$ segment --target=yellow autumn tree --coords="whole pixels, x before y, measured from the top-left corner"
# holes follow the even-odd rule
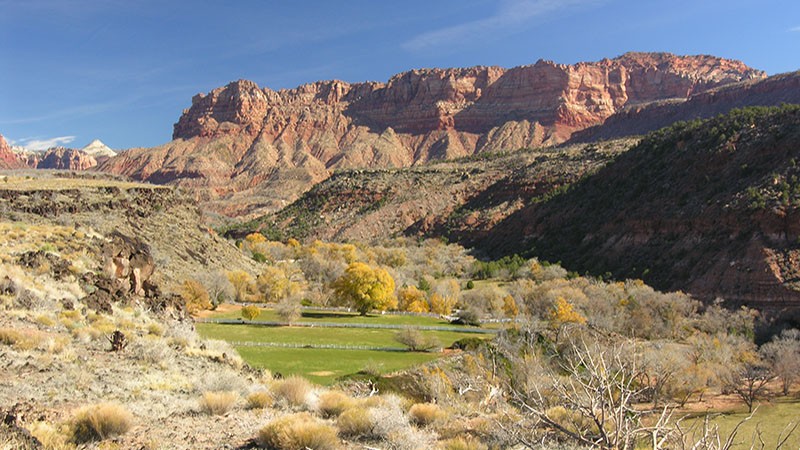
[[[574,309],[573,305],[563,297],[559,296],[550,312],[550,319],[551,325],[555,328],[559,327],[564,324],[569,323],[586,324],[586,319],[584,316]]]
[[[431,312],[442,315],[450,315],[457,302],[457,299],[453,297],[445,296],[438,293],[433,293],[430,297],[430,306]]]
[[[241,308],[241,314],[244,319],[251,321],[258,317],[261,312],[260,308],[254,305],[249,305]]]
[[[202,284],[194,280],[186,280],[181,287],[180,293],[188,312],[193,314],[202,310],[211,309],[212,306],[208,292]]]
[[[266,237],[260,233],[255,232],[257,233],[253,233],[246,235],[245,240],[249,243],[253,245],[257,244],[264,243],[267,241]]]
[[[506,316],[510,318],[516,317],[519,313],[519,309],[512,295],[507,295],[503,300],[504,304],[503,305],[503,310]]]
[[[402,288],[398,292],[398,308],[403,311],[412,312],[429,312],[430,308],[424,294],[426,293],[414,286],[407,286]]]
[[[277,302],[299,291],[300,287],[298,283],[292,282],[286,272],[285,268],[277,266],[266,266],[257,279],[257,286],[259,291],[267,302]]]
[[[234,289],[236,301],[241,302],[246,300],[248,292],[249,291],[253,280],[249,274],[243,271],[231,271],[226,274]]]
[[[394,296],[395,284],[394,280],[386,270],[379,268],[374,268],[364,263],[354,262],[349,265],[344,274],[333,283],[334,290],[337,298],[341,303],[353,306],[361,315],[365,315],[372,310],[385,310],[397,307],[397,301]]]

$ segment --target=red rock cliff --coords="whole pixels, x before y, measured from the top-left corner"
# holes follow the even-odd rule
[[[0,134],[0,169],[17,169],[26,167],[26,165],[18,155],[11,149],[4,137]]]
[[[259,214],[285,205],[315,183],[327,178],[331,169],[362,167],[400,167],[479,153],[555,144],[567,140],[574,132],[601,123],[624,106],[668,98],[681,98],[739,80],[764,78],[764,73],[750,68],[739,62],[708,56],[630,53],[615,59],[569,65],[540,61],[533,65],[508,69],[496,67],[477,67],[462,69],[420,69],[398,74],[385,83],[369,82],[352,84],[340,81],[316,82],[288,90],[261,89],[253,82],[241,80],[196,97],[174,126],[173,142],[153,149],[132,149],[100,165],[100,169],[154,182],[177,184],[195,190],[198,199],[217,211],[230,215]]]
[[[97,161],[94,158],[79,150],[60,147],[56,147],[47,150],[38,161],[36,165],[36,169],[53,169],[76,170],[87,170],[97,165]]]

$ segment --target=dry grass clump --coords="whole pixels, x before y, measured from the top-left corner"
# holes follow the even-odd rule
[[[249,393],[246,399],[249,409],[263,409],[268,407],[272,405],[274,401],[271,395],[267,391],[263,390],[260,390]]]
[[[20,330],[6,327],[0,327],[0,344],[12,346],[16,350],[23,351],[36,349],[51,353],[59,353],[63,351],[68,342],[68,339],[53,334],[41,332],[37,330],[29,329]]]
[[[419,403],[411,406],[409,413],[410,421],[419,426],[427,426],[432,424],[437,421],[445,419],[447,415],[437,404],[429,403]]]
[[[238,399],[238,395],[236,392],[226,391],[210,391],[208,392],[204,392],[199,402],[202,411],[210,415],[222,415],[229,411]]]
[[[471,436],[467,436],[465,437],[456,437],[445,441],[440,444],[439,449],[444,450],[488,450],[488,446],[484,444],[479,440]]]
[[[102,403],[82,408],[75,413],[70,423],[70,427],[71,441],[78,444],[109,438],[123,434],[131,428],[133,421],[133,415],[123,407],[117,404],[111,403]]]
[[[305,449],[324,450],[334,450],[340,448],[340,443],[334,427],[325,424],[307,413],[298,413],[281,417],[270,422],[258,432],[257,441],[260,446],[268,449],[279,450],[301,450]]]
[[[38,440],[46,450],[74,450],[76,446],[68,441],[70,433],[65,433],[65,426],[57,427],[45,422],[35,422],[30,427],[30,434]],[[11,447],[7,450],[16,449],[16,447]],[[6,450],[1,444],[0,449]]]
[[[340,391],[328,391],[321,394],[319,398],[318,410],[323,418],[329,418],[338,417],[341,413],[355,405],[355,400]]]
[[[277,398],[284,401],[290,406],[298,407],[304,405],[312,389],[311,383],[304,378],[297,376],[290,376],[290,377],[274,382],[272,386],[272,392]]]
[[[341,435],[348,437],[360,437],[364,438],[372,436],[374,427],[370,416],[370,412],[368,408],[361,406],[356,406],[343,411],[338,417],[337,422],[337,426]]]

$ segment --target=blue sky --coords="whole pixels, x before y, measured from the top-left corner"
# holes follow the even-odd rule
[[[563,63],[594,61],[632,51],[664,51],[680,54],[709,54],[736,59],[772,74],[800,69],[800,3],[796,0],[516,0],[292,1],[222,0],[218,1],[122,0],[0,0],[0,133],[18,144],[41,148],[54,144],[81,147],[97,137],[116,149],[161,145],[171,140],[172,126],[195,95],[244,77],[271,89],[290,88],[315,80],[384,81],[397,72],[422,67],[461,67],[479,65],[518,66],[545,59]]]

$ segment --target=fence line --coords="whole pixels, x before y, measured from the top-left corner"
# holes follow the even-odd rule
[[[375,311],[374,314],[383,315],[393,315],[414,316],[425,317],[440,318],[441,314],[426,312],[391,311]],[[356,312],[353,308],[349,307],[319,306],[301,306],[301,310],[308,311],[315,311],[348,312],[352,313]],[[244,302],[230,301],[225,303],[227,303],[239,306],[255,306],[266,309],[272,309],[275,304],[263,302]]]
[[[242,319],[221,319],[197,318],[194,322],[236,325],[250,325],[274,327],[283,327],[290,326],[314,328],[312,327],[327,328],[351,328],[374,329],[395,329],[400,330],[410,328],[425,331],[441,331],[467,333],[482,334],[496,334],[500,330],[490,329],[468,328],[437,326],[411,325],[379,324],[338,323],[326,322],[297,322],[291,323],[287,322],[267,321],[245,321]]]
[[[408,348],[394,347],[384,347],[370,346],[350,345],[328,344],[310,344],[292,343],[270,342],[238,341],[229,341],[228,343],[236,347],[269,347],[290,348],[301,349],[305,348],[310,349],[326,349],[349,350],[366,350],[373,351],[396,352],[408,352]]]

